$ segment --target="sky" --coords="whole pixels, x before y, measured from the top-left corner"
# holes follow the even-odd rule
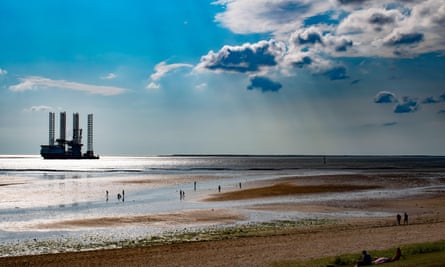
[[[86,130],[87,113],[94,113],[94,151],[101,155],[220,154],[376,155],[445,155],[445,0],[380,0],[245,0],[147,1],[127,0],[89,1],[85,0],[71,1],[41,0],[37,1],[1,0],[0,5],[0,154],[38,154],[41,144],[48,144],[48,112],[56,112],[56,137],[58,132],[59,112],[67,111],[67,135],[72,135],[72,112],[80,113],[81,127]]]

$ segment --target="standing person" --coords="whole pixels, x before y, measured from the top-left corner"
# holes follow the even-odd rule
[[[397,224],[400,225],[401,223],[401,215],[399,214],[398,213],[396,217],[397,221]]]
[[[123,189],[122,191],[122,200],[124,203],[125,199],[125,193]]]
[[[196,191],[196,187],[197,183],[198,182],[194,181],[194,191]]]
[[[106,202],[108,202],[109,196],[109,192],[110,191],[106,190]]]
[[[404,216],[404,224],[406,224],[407,226],[408,222],[408,215],[405,211]]]
[[[219,184],[218,188],[218,192],[221,192],[221,186]]]

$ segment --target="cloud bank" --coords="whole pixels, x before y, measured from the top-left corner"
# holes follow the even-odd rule
[[[393,1],[386,0],[378,1],[356,0],[255,0],[220,0],[213,3],[224,7],[224,11],[216,15],[215,19],[222,26],[238,34],[249,34],[266,33],[271,35],[274,39],[262,40],[256,43],[249,43],[238,46],[225,45],[218,52],[210,51],[202,57],[196,69],[218,72],[244,73],[250,77],[255,76],[267,77],[278,71],[288,76],[296,75],[299,71],[306,70],[313,74],[323,76],[332,81],[349,79],[348,68],[341,63],[342,58],[352,57],[359,58],[367,57],[398,58],[415,57],[424,53],[445,52],[445,7],[443,0],[409,1],[405,0]],[[409,109],[401,104],[398,111]],[[410,110],[416,109],[410,104]]]

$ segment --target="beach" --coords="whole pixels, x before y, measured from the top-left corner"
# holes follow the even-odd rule
[[[2,222],[2,233],[9,241],[0,244],[1,251],[0,266],[139,266],[143,265],[158,266],[270,266],[274,261],[306,259],[360,252],[364,249],[373,250],[396,247],[419,242],[445,240],[445,178],[443,168],[427,168],[411,169],[383,169],[379,168],[363,169],[296,170],[232,172],[208,171],[172,173],[160,173],[124,176],[120,174],[106,179],[91,177],[85,179],[73,178],[78,183],[74,189],[93,196],[98,186],[115,187],[114,193],[125,185],[125,203],[116,199],[105,200],[102,191],[100,200],[76,204],[50,205],[42,210],[33,208],[4,209],[3,215],[17,216],[15,223]],[[37,181],[9,175],[1,180],[2,189],[17,187],[24,188]],[[49,213],[54,217],[28,220],[22,218],[29,213],[33,216]],[[409,215],[409,224],[403,225],[403,216],[405,212]],[[155,192],[174,196],[152,198]],[[396,214],[402,215],[402,225],[397,225]],[[185,199],[179,199],[179,190],[186,192]],[[64,184],[71,183],[70,177],[63,176]],[[193,189],[195,181],[198,189]],[[222,191],[216,190],[221,185]]]
[[[370,208],[386,207],[390,210],[408,210],[412,219],[408,225],[396,225],[395,217],[340,220],[334,224],[297,227],[264,236],[260,233],[256,236],[208,241],[186,242],[182,243],[158,245],[145,247],[127,248],[28,256],[0,258],[0,265],[5,266],[143,266],[269,266],[275,261],[284,260],[307,259],[351,253],[359,254],[362,249],[375,250],[396,247],[402,247],[407,244],[445,240],[445,196],[437,196],[424,198],[420,197],[414,200],[400,200],[388,202],[380,201],[361,204]],[[325,206],[330,211],[331,207]],[[306,209],[312,207],[302,207]]]

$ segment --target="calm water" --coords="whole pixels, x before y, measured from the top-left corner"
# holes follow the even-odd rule
[[[143,157],[103,157],[98,160],[44,160],[37,156],[0,156],[0,174],[23,172],[83,172],[92,173],[121,172],[155,173],[159,172],[204,170],[215,171],[223,170],[227,171],[248,170],[275,170],[319,168],[326,169],[399,169],[432,168],[445,168],[445,157],[433,156],[338,156],[215,156],[187,156]]]
[[[201,201],[203,197],[216,192],[219,185],[225,190],[235,190],[241,182],[245,185],[262,180],[288,176],[304,176],[324,174],[355,173],[366,171],[400,171],[432,173],[426,178],[431,179],[439,177],[445,172],[445,157],[425,157],[421,156],[401,157],[284,156],[280,157],[260,156],[195,156],[145,157],[103,157],[98,160],[44,160],[36,156],[0,156],[0,247],[12,247],[11,243],[26,244],[37,238],[55,240],[61,237],[82,240],[86,236],[96,236],[101,240],[125,238],[157,233],[183,226],[160,225],[155,227],[139,226],[130,228],[68,229],[41,229],[37,225],[65,220],[115,216],[131,216],[178,212],[186,210],[226,208],[246,214],[246,222],[279,220],[343,216],[384,216],[388,214],[364,211],[351,212],[347,214],[326,214],[295,212],[252,211],[244,207],[255,204],[292,203],[304,203],[314,201],[346,200],[375,197],[377,191],[367,191],[345,194],[333,194],[298,197],[284,197],[267,199],[217,203]],[[426,188],[412,188],[404,191],[390,191],[378,192],[379,197],[388,197],[400,194],[408,195],[417,193]],[[186,192],[185,200],[179,200],[179,189]],[[117,194],[121,194],[125,189],[125,201],[117,199]],[[194,180],[198,181],[196,191],[193,184]],[[146,181],[141,184],[134,181]],[[109,192],[108,199],[105,191]]]

